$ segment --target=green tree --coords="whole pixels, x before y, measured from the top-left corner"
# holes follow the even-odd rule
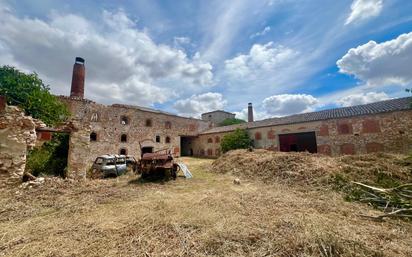
[[[224,136],[221,141],[221,149],[223,153],[224,153],[230,150],[239,149],[246,149],[252,146],[252,142],[246,130],[244,129],[236,129],[236,130]]]
[[[11,66],[2,66],[0,69],[0,95],[6,96],[8,104],[12,105],[16,105],[22,108],[26,114],[41,120],[49,126],[55,125],[60,122],[65,120],[69,115],[67,108],[58,98],[49,92],[49,87],[43,83],[36,73],[27,74],[22,72]]]
[[[239,124],[247,122],[241,119],[233,118],[229,118],[227,119],[226,119],[217,125],[220,126],[225,126]]]

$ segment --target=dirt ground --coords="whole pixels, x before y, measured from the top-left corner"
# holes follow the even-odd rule
[[[241,185],[235,185],[233,175],[209,171],[212,160],[189,158],[182,158],[194,175],[193,179],[180,178],[165,183],[141,182],[136,175],[131,174],[115,179],[99,180],[79,182],[47,179],[44,185],[30,189],[0,188],[0,256],[326,256],[412,256],[412,223],[394,219],[378,222],[362,218],[359,214],[378,214],[376,210],[364,204],[345,202],[342,195],[333,190],[316,188],[308,185],[292,185],[288,183],[267,183],[257,180],[241,178]]]

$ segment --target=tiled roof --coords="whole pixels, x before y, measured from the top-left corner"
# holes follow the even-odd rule
[[[234,125],[213,128],[202,132],[201,134],[206,134],[224,132],[232,131],[238,128],[254,128],[270,126],[291,124],[332,119],[345,118],[356,116],[374,114],[397,111],[410,110],[411,108],[412,97],[401,98],[388,100],[366,104],[348,107],[338,108],[294,115],[276,118],[272,118],[258,121]]]
[[[221,113],[225,113],[233,115],[235,114],[233,113],[222,110],[215,110],[213,111],[208,112],[200,114],[203,115],[214,113],[220,112]]]

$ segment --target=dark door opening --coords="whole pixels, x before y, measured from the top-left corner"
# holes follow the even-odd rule
[[[42,174],[58,176],[65,178],[67,175],[67,171],[69,151],[70,133],[64,130],[60,131],[54,129],[42,128],[36,130],[38,140],[41,144],[28,152],[27,159],[26,171],[35,176]],[[28,177],[23,177],[24,182]]]
[[[193,137],[188,137],[182,136],[180,137],[181,149],[181,156],[193,156],[193,154],[192,141]]]
[[[143,156],[144,153],[153,153],[153,147],[142,147],[141,150],[141,155]]]
[[[317,149],[316,136],[315,132],[307,132],[303,133],[299,133],[287,134],[279,135],[279,137],[280,151],[285,152],[292,152],[290,151],[300,152],[307,151],[311,153],[317,153]]]

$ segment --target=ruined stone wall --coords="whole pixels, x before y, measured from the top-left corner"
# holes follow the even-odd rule
[[[26,116],[22,110],[14,106],[7,106],[4,104],[0,103],[0,184],[4,183],[9,184],[21,181],[25,169],[27,150],[35,146],[36,140],[36,127],[45,125],[29,116]]]
[[[209,127],[209,123],[201,120],[181,117],[169,114],[159,113],[130,106],[120,105],[115,105],[109,106],[98,104],[88,100],[72,99],[65,97],[60,98],[67,103],[72,114],[72,119],[76,121],[77,127],[77,132],[72,132],[70,141],[68,171],[69,169],[69,175],[84,176],[97,156],[105,154],[119,154],[122,149],[129,155],[139,158],[141,154],[139,144],[141,141],[143,146],[153,147],[155,151],[163,149],[171,149],[175,156],[180,156],[180,136],[193,136],[197,135],[199,131],[205,130]]]
[[[336,156],[344,154],[359,154],[382,151],[386,152],[403,153],[409,153],[412,149],[412,111],[401,111],[395,112],[355,117],[344,119],[333,119],[329,120],[294,124],[253,128],[248,130],[250,136],[254,141],[254,147],[277,151],[279,150],[279,134],[297,133],[306,132],[315,132],[318,153]],[[221,152],[215,149],[219,149],[219,143],[216,143],[215,137],[222,137],[227,133],[202,134],[194,141],[194,154],[201,156],[218,156]]]

